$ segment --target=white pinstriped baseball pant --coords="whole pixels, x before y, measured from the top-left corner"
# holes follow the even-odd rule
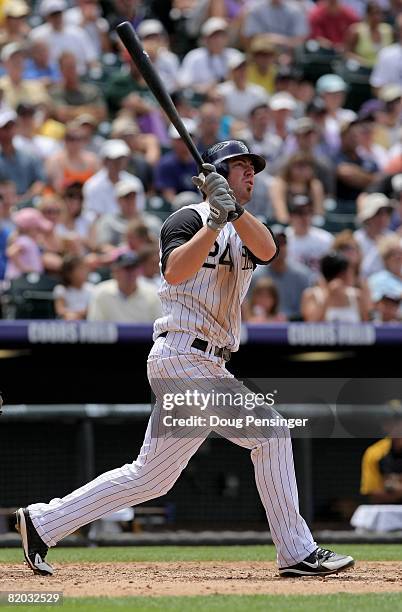
[[[170,334],[165,338],[157,338],[148,360],[148,376],[157,400],[148,424],[143,444],[137,459],[133,462],[103,474],[63,498],[54,498],[49,504],[37,503],[28,507],[34,525],[44,542],[49,546],[53,546],[64,537],[86,524],[127,506],[134,506],[167,493],[176,481],[192,456],[206,438],[210,430],[197,430],[197,437],[188,434],[182,437],[168,428],[162,426],[162,419],[166,414],[161,404],[161,391],[178,392],[173,380],[234,379],[221,360],[189,347],[193,338],[184,334]],[[248,435],[255,433],[255,437],[247,437],[234,428],[218,427],[213,429],[234,443],[251,450],[251,458],[254,465],[256,484],[267,515],[273,540],[276,547],[279,567],[284,567],[298,563],[315,550],[317,546],[307,525],[299,513],[297,487],[294,470],[292,449],[289,431],[281,426],[269,436],[260,429],[250,428]],[[268,416],[278,415],[273,409],[268,408]]]

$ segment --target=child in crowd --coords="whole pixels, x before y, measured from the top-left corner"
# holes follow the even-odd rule
[[[154,240],[151,234],[149,229],[142,221],[138,219],[134,219],[128,223],[127,228],[125,234],[125,242],[129,250],[137,253],[145,247],[154,245]]]
[[[245,318],[248,323],[259,323],[257,324],[286,322],[286,316],[279,312],[279,296],[278,291],[273,281],[269,278],[259,278],[256,282],[251,292],[249,302],[245,309]]]
[[[39,245],[41,241],[52,229],[52,225],[50,221],[45,218],[41,212],[33,208],[29,207],[18,211],[12,216],[12,220],[15,225],[16,229],[10,237],[7,248],[6,253],[8,259],[5,274],[6,279],[12,279],[17,278],[26,273],[33,272],[40,274],[44,273],[44,266],[42,253]]]
[[[94,286],[87,281],[89,269],[83,257],[79,256],[68,255],[64,257],[61,272],[62,284],[56,286],[54,290],[55,306],[55,310],[58,317],[67,320],[77,320],[86,318],[88,306]]]

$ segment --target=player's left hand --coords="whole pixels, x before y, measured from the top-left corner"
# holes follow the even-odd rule
[[[206,163],[201,166],[203,171],[197,176],[192,177],[193,184],[206,194],[208,198],[214,190],[222,188],[227,192],[231,191],[229,185],[227,181],[221,174],[217,173],[215,166],[212,164]]]

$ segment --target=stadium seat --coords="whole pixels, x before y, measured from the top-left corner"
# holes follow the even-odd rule
[[[332,233],[338,233],[346,229],[355,230],[356,228],[356,201],[335,200],[329,199],[325,203],[325,222],[323,228]]]
[[[370,81],[371,69],[361,65],[355,60],[340,61],[336,60],[333,64],[334,73],[338,74],[347,83],[348,87],[347,95],[345,103],[345,107],[355,111],[358,111],[362,104],[372,97]]]
[[[3,318],[10,319],[54,319],[55,317],[53,290],[58,281],[46,274],[28,273],[20,277],[11,281],[8,289],[3,292],[1,299]]]
[[[146,212],[151,213],[159,218],[163,221],[171,215],[174,210],[170,202],[162,197],[163,196],[155,195],[148,198],[147,199],[145,208]]]
[[[332,72],[332,63],[339,58],[339,54],[335,50],[321,47],[317,41],[313,40],[309,40],[295,50],[295,60],[296,66],[302,70],[305,78],[315,83],[321,76]]]

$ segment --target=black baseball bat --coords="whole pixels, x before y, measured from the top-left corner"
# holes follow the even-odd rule
[[[117,26],[116,30],[120,38],[148,86],[158,101],[161,107],[182,138],[200,170],[204,162],[184,124],[175,106],[160,77],[152,63],[148,55],[143,48],[137,34],[132,26],[130,22],[125,21]]]

